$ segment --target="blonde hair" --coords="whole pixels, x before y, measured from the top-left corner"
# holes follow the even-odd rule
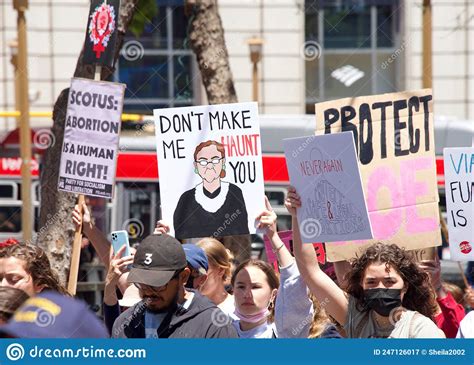
[[[202,238],[196,245],[204,250],[208,259],[209,264],[221,269],[224,269],[223,281],[224,281],[231,276],[231,265],[232,255],[229,250],[227,250],[221,242],[213,238]]]
[[[325,310],[318,300],[313,295],[309,295],[309,297],[313,303],[314,312],[312,321],[311,326],[309,332],[308,338],[319,338],[327,327],[332,322],[330,318],[327,314]]]

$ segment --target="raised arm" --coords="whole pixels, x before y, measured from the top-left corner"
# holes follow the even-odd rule
[[[296,191],[293,187],[288,187],[288,194],[285,205],[292,217],[293,241],[293,251],[299,271],[310,291],[317,299],[321,303],[328,303],[325,307],[326,312],[330,315],[342,325],[345,325],[348,308],[348,299],[344,291],[328,276],[322,271],[317,260],[313,245],[311,244],[302,244],[296,211],[301,205],[300,198]]]
[[[278,235],[276,222],[277,220],[277,216],[269,202],[267,197],[265,195],[265,202],[266,208],[257,218],[259,221],[258,228],[263,228],[265,232],[271,243],[272,251],[276,254],[278,261],[280,267],[286,267],[290,265],[294,262],[294,258]]]
[[[105,266],[106,269],[108,269],[110,260],[110,250],[111,244],[108,240],[105,234],[98,229],[92,222],[90,211],[85,203],[83,203],[82,208],[82,214],[77,204],[75,207],[73,213],[73,220],[76,227],[82,224],[83,234],[85,234],[92,244],[99,258]]]

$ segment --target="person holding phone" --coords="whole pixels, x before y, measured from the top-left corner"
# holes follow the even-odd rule
[[[185,252],[180,242],[170,235],[164,234],[153,234],[142,240],[138,247],[133,260],[132,268],[128,276],[128,281],[137,287],[142,300],[127,310],[118,317],[113,326],[112,333],[112,338],[237,338],[236,332],[230,323],[218,323],[212,318],[220,318],[224,316],[221,310],[207,298],[202,295],[196,290],[185,287],[190,274]],[[126,260],[120,259],[117,265],[119,269],[124,267]]]
[[[112,253],[105,281],[103,305],[104,319],[105,324],[110,333],[112,332],[112,328],[115,321],[120,316],[120,308],[117,293],[118,284],[120,279],[123,275],[128,273],[130,268],[133,263],[133,256],[131,255],[123,256],[126,251],[126,245],[123,245],[116,253]]]

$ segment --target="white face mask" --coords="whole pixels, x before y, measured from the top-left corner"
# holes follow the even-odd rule
[[[262,310],[255,314],[251,315],[247,315],[240,312],[236,306],[234,314],[241,320],[245,322],[253,323],[257,323],[266,318],[270,315],[270,310],[269,312],[268,308],[263,308]]]

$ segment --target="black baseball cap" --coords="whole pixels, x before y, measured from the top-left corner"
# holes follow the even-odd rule
[[[167,284],[178,270],[184,269],[187,265],[185,253],[180,242],[173,237],[167,234],[154,234],[146,237],[139,245],[134,257],[132,268],[128,277],[128,281],[132,283],[139,283],[155,287],[159,287]]]

